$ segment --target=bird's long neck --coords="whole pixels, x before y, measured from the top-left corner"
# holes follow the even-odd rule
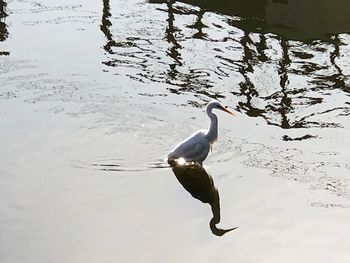
[[[210,125],[208,130],[206,136],[208,139],[210,143],[214,143],[217,139],[218,135],[218,121],[217,117],[212,111],[212,109],[207,109],[207,115],[209,116],[210,120]]]

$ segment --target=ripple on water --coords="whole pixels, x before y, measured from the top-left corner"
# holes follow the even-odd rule
[[[350,164],[346,162],[340,162],[326,159],[317,161],[307,161],[302,157],[306,154],[303,151],[296,148],[292,148],[268,146],[260,143],[253,143],[245,140],[234,142],[234,147],[232,151],[242,158],[242,162],[245,166],[266,169],[270,171],[271,176],[277,177],[309,184],[311,190],[324,190],[333,194],[350,200],[350,178],[346,175],[350,174]],[[325,155],[324,151],[319,153],[315,155]],[[335,153],[329,153],[333,155]]]
[[[110,6],[105,6],[103,20],[103,32],[107,39],[105,48],[107,53],[104,62],[110,72],[118,72],[124,68],[127,76],[134,80],[145,83],[166,83],[172,85],[166,89],[171,93],[180,95],[188,93],[213,98],[234,98],[237,103],[237,110],[250,116],[263,118],[267,124],[287,129],[314,128],[339,128],[343,126],[341,122],[333,121],[328,116],[348,115],[350,111],[346,98],[349,94],[350,81],[347,74],[350,70],[346,55],[350,44],[350,40],[346,34],[330,36],[322,40],[301,41],[282,37],[275,33],[265,32],[254,26],[254,20],[262,25],[266,22],[263,16],[256,21],[256,15],[243,21],[219,14],[226,11],[213,4],[201,9],[201,3],[194,1],[184,1],[188,4],[178,2],[150,1],[151,5],[137,6],[151,17],[146,17],[129,9],[120,9],[117,17],[111,16]],[[146,24],[152,23],[152,27],[144,26],[141,32],[136,23]],[[338,92],[343,96],[338,100],[332,99]],[[237,13],[250,14],[238,8]],[[130,19],[137,22],[130,26]]]
[[[156,169],[170,168],[168,164],[163,160],[159,159],[152,162],[143,162],[135,160],[131,161],[132,160],[126,160],[122,158],[103,158],[91,163],[87,162],[78,161],[71,165],[74,167],[85,169],[91,169],[107,172],[120,172],[124,173],[141,172]]]

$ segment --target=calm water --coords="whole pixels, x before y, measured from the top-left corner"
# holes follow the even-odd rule
[[[270,262],[350,262],[350,33],[350,4],[348,0],[292,0],[176,1],[142,1],[138,0],[98,1],[36,1],[0,1],[0,243],[0,262]],[[186,168],[171,169],[162,161],[172,147],[195,130],[208,127],[208,119],[205,114],[205,104],[214,98],[233,108],[237,114],[234,118],[219,112],[219,138],[203,168]]]

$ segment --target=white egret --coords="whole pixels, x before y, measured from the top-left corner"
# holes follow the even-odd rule
[[[222,106],[218,101],[212,101],[207,105],[206,112],[210,120],[210,125],[208,130],[200,130],[196,132],[182,142],[177,145],[168,155],[168,163],[171,165],[176,164],[178,160],[184,160],[189,163],[190,162],[195,162],[201,164],[206,158],[210,150],[213,143],[217,140],[218,134],[218,119],[216,115],[212,111],[215,109],[219,109],[224,111],[234,116],[234,113],[228,110],[227,107]]]

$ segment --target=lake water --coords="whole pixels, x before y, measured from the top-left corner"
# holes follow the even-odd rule
[[[350,11],[349,0],[311,0],[157,1],[129,0],[107,1],[41,1],[14,0],[0,2],[0,262],[85,262],[350,262]],[[209,126],[204,106],[214,98],[235,109],[236,117],[219,112],[219,137],[203,168],[186,168],[172,169],[163,161],[170,149],[194,131]]]

